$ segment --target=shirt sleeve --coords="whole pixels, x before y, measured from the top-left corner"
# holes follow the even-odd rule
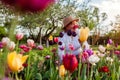
[[[61,62],[63,60],[63,56],[65,53],[65,44],[63,38],[59,38],[58,47],[58,55],[60,59]]]

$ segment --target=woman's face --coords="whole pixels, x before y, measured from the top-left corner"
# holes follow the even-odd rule
[[[70,30],[74,31],[73,27],[75,26],[73,25],[79,24],[75,21],[74,21],[70,23],[66,26],[66,30]]]

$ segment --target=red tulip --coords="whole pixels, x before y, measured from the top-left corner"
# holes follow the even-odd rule
[[[2,2],[8,5],[12,5],[11,6],[15,4],[17,0],[2,0]]]
[[[55,43],[58,43],[58,37],[55,37],[54,40]]]
[[[76,56],[72,54],[67,54],[63,56],[63,64],[66,70],[71,71],[69,72],[74,72],[74,71],[77,67],[78,66],[78,62]]]
[[[116,50],[114,53],[117,55],[119,55],[120,53],[120,51]]]
[[[43,11],[45,9],[51,4],[55,2],[55,0],[2,0],[2,2],[11,6],[13,6],[17,11],[19,9],[20,10],[28,12],[34,12]]]
[[[101,69],[100,67],[98,71],[101,72],[107,72],[105,73],[109,72],[109,68],[106,66],[102,66]]]

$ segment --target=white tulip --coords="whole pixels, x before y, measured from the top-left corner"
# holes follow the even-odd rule
[[[100,45],[99,44],[98,50],[99,48],[99,51],[103,53],[104,51],[105,53],[106,48],[104,46]]]
[[[113,62],[113,59],[110,57],[106,57],[107,62],[108,61]]]
[[[101,53],[98,51],[97,55],[102,58],[103,56],[104,58],[105,54]]]
[[[88,60],[91,64],[95,65],[95,63],[99,62],[100,58],[95,54],[91,55],[88,59]]]

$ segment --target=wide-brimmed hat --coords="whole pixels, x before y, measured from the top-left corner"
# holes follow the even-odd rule
[[[63,24],[65,28],[69,23],[71,23],[73,21],[79,21],[79,19],[78,18],[74,18],[71,16],[67,16],[69,17],[65,17],[63,20]]]

